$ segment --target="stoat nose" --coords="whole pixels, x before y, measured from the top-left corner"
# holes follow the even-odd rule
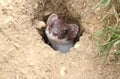
[[[55,31],[57,30],[53,31],[53,34],[56,36],[60,34],[59,31]]]
[[[62,32],[58,30],[54,30],[53,33],[55,36],[59,36],[62,35]]]

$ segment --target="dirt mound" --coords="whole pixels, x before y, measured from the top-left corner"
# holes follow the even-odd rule
[[[93,41],[89,39],[89,37],[93,31],[94,32],[97,28],[99,28],[101,24],[99,20],[100,18],[101,13],[97,13],[101,10],[98,10],[95,12],[91,14],[86,17],[85,18],[84,13],[92,7],[95,2],[91,2],[83,0],[76,0],[72,1],[68,0],[67,4],[66,1],[62,0],[61,1],[57,0],[50,0],[52,1],[46,0],[1,0],[0,3],[0,46],[0,79],[119,79],[119,77],[117,74],[113,75],[111,74],[105,75],[103,74],[109,71],[111,66],[103,72],[101,71],[100,60],[96,60],[92,59],[95,54],[97,50],[97,49]],[[78,25],[79,23],[81,27],[81,29],[85,29],[81,37],[79,37],[79,41],[76,43],[74,47],[69,50],[71,51],[66,54],[61,53],[58,51],[53,50],[49,45],[45,44],[41,36],[36,28],[40,29],[45,26],[44,22],[49,14],[54,13],[65,15],[62,17],[65,18],[64,16],[72,16],[71,20],[78,21]],[[56,7],[57,5],[62,6],[63,4],[63,7]],[[63,12],[61,12],[62,8],[64,8]]]

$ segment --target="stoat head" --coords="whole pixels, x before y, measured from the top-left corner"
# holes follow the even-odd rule
[[[56,14],[52,14],[48,17],[47,24],[47,28],[46,29],[48,30],[49,34],[51,34],[53,35],[49,38],[55,38],[56,37],[61,40],[64,39],[69,40],[67,41],[72,40],[76,37],[79,30],[79,28],[76,24],[72,24],[64,23],[61,19],[60,20]]]

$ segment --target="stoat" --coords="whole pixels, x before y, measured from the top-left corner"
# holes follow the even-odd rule
[[[74,41],[78,33],[79,29],[78,25],[74,24],[69,24],[64,22],[60,19],[59,18],[57,14],[52,14],[48,17],[47,22],[47,26],[45,30],[45,33],[50,43],[54,49],[59,51],[63,53],[64,53],[68,52],[70,48],[74,45]]]

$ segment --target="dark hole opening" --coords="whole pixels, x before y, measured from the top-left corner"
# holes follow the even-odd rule
[[[42,27],[41,29],[37,28],[36,28],[39,33],[42,37],[42,39],[44,42],[52,47],[45,33],[45,31],[46,27]]]
[[[82,34],[84,30],[80,24],[81,24],[80,21],[81,23],[80,18],[80,16],[76,16],[76,17],[75,19],[73,15],[72,17],[72,15],[69,11],[66,6],[66,0],[57,1],[51,0],[52,1],[48,0],[43,0],[43,4],[44,4],[42,7],[40,1],[38,7],[38,8],[35,13],[35,18],[43,21],[46,23],[48,18],[50,14],[54,13],[57,14],[60,19],[64,21],[63,22],[70,24],[73,24],[71,23],[76,24],[79,26],[79,31],[76,38],[74,40],[74,46],[75,44],[75,43],[79,41],[79,37],[83,35]],[[39,33],[42,37],[42,39],[44,42],[52,47],[46,35],[45,36],[45,31],[46,27],[43,27],[39,29],[38,27],[37,29]]]

